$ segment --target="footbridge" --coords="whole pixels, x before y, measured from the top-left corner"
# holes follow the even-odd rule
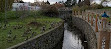
[[[111,30],[111,26],[110,26],[108,22],[107,24],[107,18],[101,18],[100,19],[99,14],[95,13],[93,13],[85,11],[82,12],[69,10],[61,10],[60,12],[59,10],[60,18],[61,18],[65,20],[69,20],[71,25],[74,26],[76,26],[82,33],[83,34],[84,34],[86,41],[83,42],[87,42],[88,46],[88,48],[86,49],[111,49],[111,38],[110,40],[111,34],[110,36]],[[46,32],[35,37],[21,43],[13,46],[7,49],[51,49],[56,46],[57,43],[62,39],[63,39],[64,31],[64,22],[60,22],[59,24],[58,22],[58,27],[56,27]]]
[[[70,19],[72,23],[70,23],[74,26],[75,26],[82,31],[83,35],[84,34],[88,44],[88,49],[111,49],[111,33],[110,35],[111,31],[111,27],[110,23],[107,22],[110,21],[106,18],[101,18],[101,14],[99,13],[96,12],[98,11],[94,12],[90,12],[89,10],[87,11],[88,10],[84,11],[80,12],[80,11],[64,10],[61,10],[60,12],[60,16],[61,18],[66,20],[69,19]]]
[[[92,13],[90,12],[82,11],[84,12],[74,11],[72,13],[72,21],[73,25],[75,25],[77,27],[85,34],[87,41],[89,49],[111,49],[111,34],[110,36],[111,31],[111,27],[110,23],[106,22],[109,20],[106,18],[101,18],[100,19],[101,15],[97,13],[93,13],[92,11]]]

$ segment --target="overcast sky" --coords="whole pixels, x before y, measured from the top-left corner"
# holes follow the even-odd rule
[[[56,3],[54,2],[64,1],[65,2],[67,0],[48,0],[51,4]],[[34,0],[22,0],[25,2],[32,2],[33,4]],[[95,2],[100,3],[101,0],[94,0]],[[111,5],[111,2],[107,3]],[[40,1],[44,1],[42,0],[37,0]],[[47,1],[47,0],[43,0],[46,1]],[[91,1],[92,1],[93,0],[91,0]]]
[[[47,0],[50,2],[51,4],[59,1],[63,1],[61,0]],[[34,2],[34,0],[22,0],[25,2]],[[43,1],[43,0],[39,0],[39,1]],[[44,0],[44,1],[48,1],[46,0]],[[62,0],[65,1],[67,0]]]
[[[65,0],[49,0],[50,3],[54,3],[60,1],[67,1]],[[22,1],[29,2],[34,2],[34,0],[24,0]],[[99,0],[95,0],[93,1],[99,2]],[[39,1],[43,1],[43,0],[39,0]],[[46,0],[44,0],[44,1],[48,1]]]
[[[60,1],[68,1],[66,0],[47,0],[51,3],[54,3]],[[24,0],[22,1],[29,2],[34,2],[34,0]],[[97,0],[93,0],[95,1],[99,3],[101,1]],[[40,0],[38,1],[42,1],[44,0]],[[46,0],[45,0],[43,1],[48,1]],[[92,0],[91,0],[91,1],[92,1]]]

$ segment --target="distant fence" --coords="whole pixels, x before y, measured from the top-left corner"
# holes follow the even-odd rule
[[[107,14],[107,15],[111,17],[111,9],[97,9],[95,10],[86,10],[86,12],[91,12],[102,15],[104,12],[104,10]]]
[[[82,20],[85,20],[85,22],[86,22],[91,25],[90,25],[95,32],[96,35],[96,38],[97,38],[97,48],[94,49],[108,49],[111,48],[111,38],[110,37],[111,37],[110,33],[111,33],[111,25],[108,25],[111,24],[111,23],[108,23],[109,20],[108,20],[108,18],[102,17],[102,18],[100,18],[101,16],[100,15],[102,15],[104,13],[104,11],[106,11],[106,13],[108,13],[109,16],[111,15],[110,13],[111,13],[111,11],[110,10],[86,10],[86,11],[82,11],[82,13],[80,11],[74,11],[72,12],[72,16],[75,17],[82,19]],[[79,23],[78,27],[80,24],[83,24],[81,27],[83,27],[86,24],[83,24],[84,22],[82,22],[80,23],[80,21],[79,20],[75,20],[75,21],[79,21],[77,23]],[[84,29],[88,26],[84,27]],[[93,40],[92,42],[94,42]],[[92,46],[94,46],[93,44]],[[89,31],[89,30],[86,30]],[[108,20],[108,21],[107,21]],[[80,27],[79,27],[80,28]],[[89,29],[90,29],[90,28]],[[89,32],[90,33],[90,32]],[[90,40],[89,40],[90,41]]]

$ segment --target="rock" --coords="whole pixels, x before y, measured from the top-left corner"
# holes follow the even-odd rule
[[[6,23],[3,27],[4,31],[6,28]]]
[[[11,36],[12,35],[8,34],[8,38],[11,38]]]
[[[12,30],[11,30],[7,33],[10,34],[12,33]]]
[[[28,40],[28,35],[25,40],[25,41]]]
[[[46,26],[44,26],[41,28],[41,32],[45,32],[46,28]]]
[[[14,35],[13,40],[17,39],[16,38],[16,35]]]

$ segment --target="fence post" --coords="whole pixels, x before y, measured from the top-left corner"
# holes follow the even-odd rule
[[[102,29],[106,28],[107,18],[103,17],[102,17],[101,21],[102,19],[101,28]]]
[[[76,12],[76,17],[77,15],[77,10]]]
[[[84,15],[83,11],[82,10],[82,20]]]
[[[96,21],[95,26],[95,31],[98,32],[98,14],[96,14],[96,19],[95,23]]]
[[[92,13],[91,20],[91,26],[93,26],[93,19],[94,13]]]
[[[78,17],[80,15],[80,11],[78,11]]]
[[[73,11],[74,13],[74,17],[75,15],[75,11]]]
[[[88,23],[89,21],[89,15],[90,11],[88,14]]]
[[[74,11],[74,15],[76,15],[76,11]]]
[[[74,16],[74,11],[72,9],[72,16]]]
[[[80,19],[80,11],[78,11],[78,16]]]
[[[110,43],[110,34],[111,32],[105,31],[103,30],[98,33],[100,33],[98,41],[98,49],[109,49]]]
[[[87,15],[85,15],[84,16],[85,21],[86,20],[88,19],[86,19]],[[85,14],[87,13],[85,10]]]
[[[77,11],[75,11],[76,15],[77,18]]]
[[[79,18],[79,11],[77,11],[77,14]]]

